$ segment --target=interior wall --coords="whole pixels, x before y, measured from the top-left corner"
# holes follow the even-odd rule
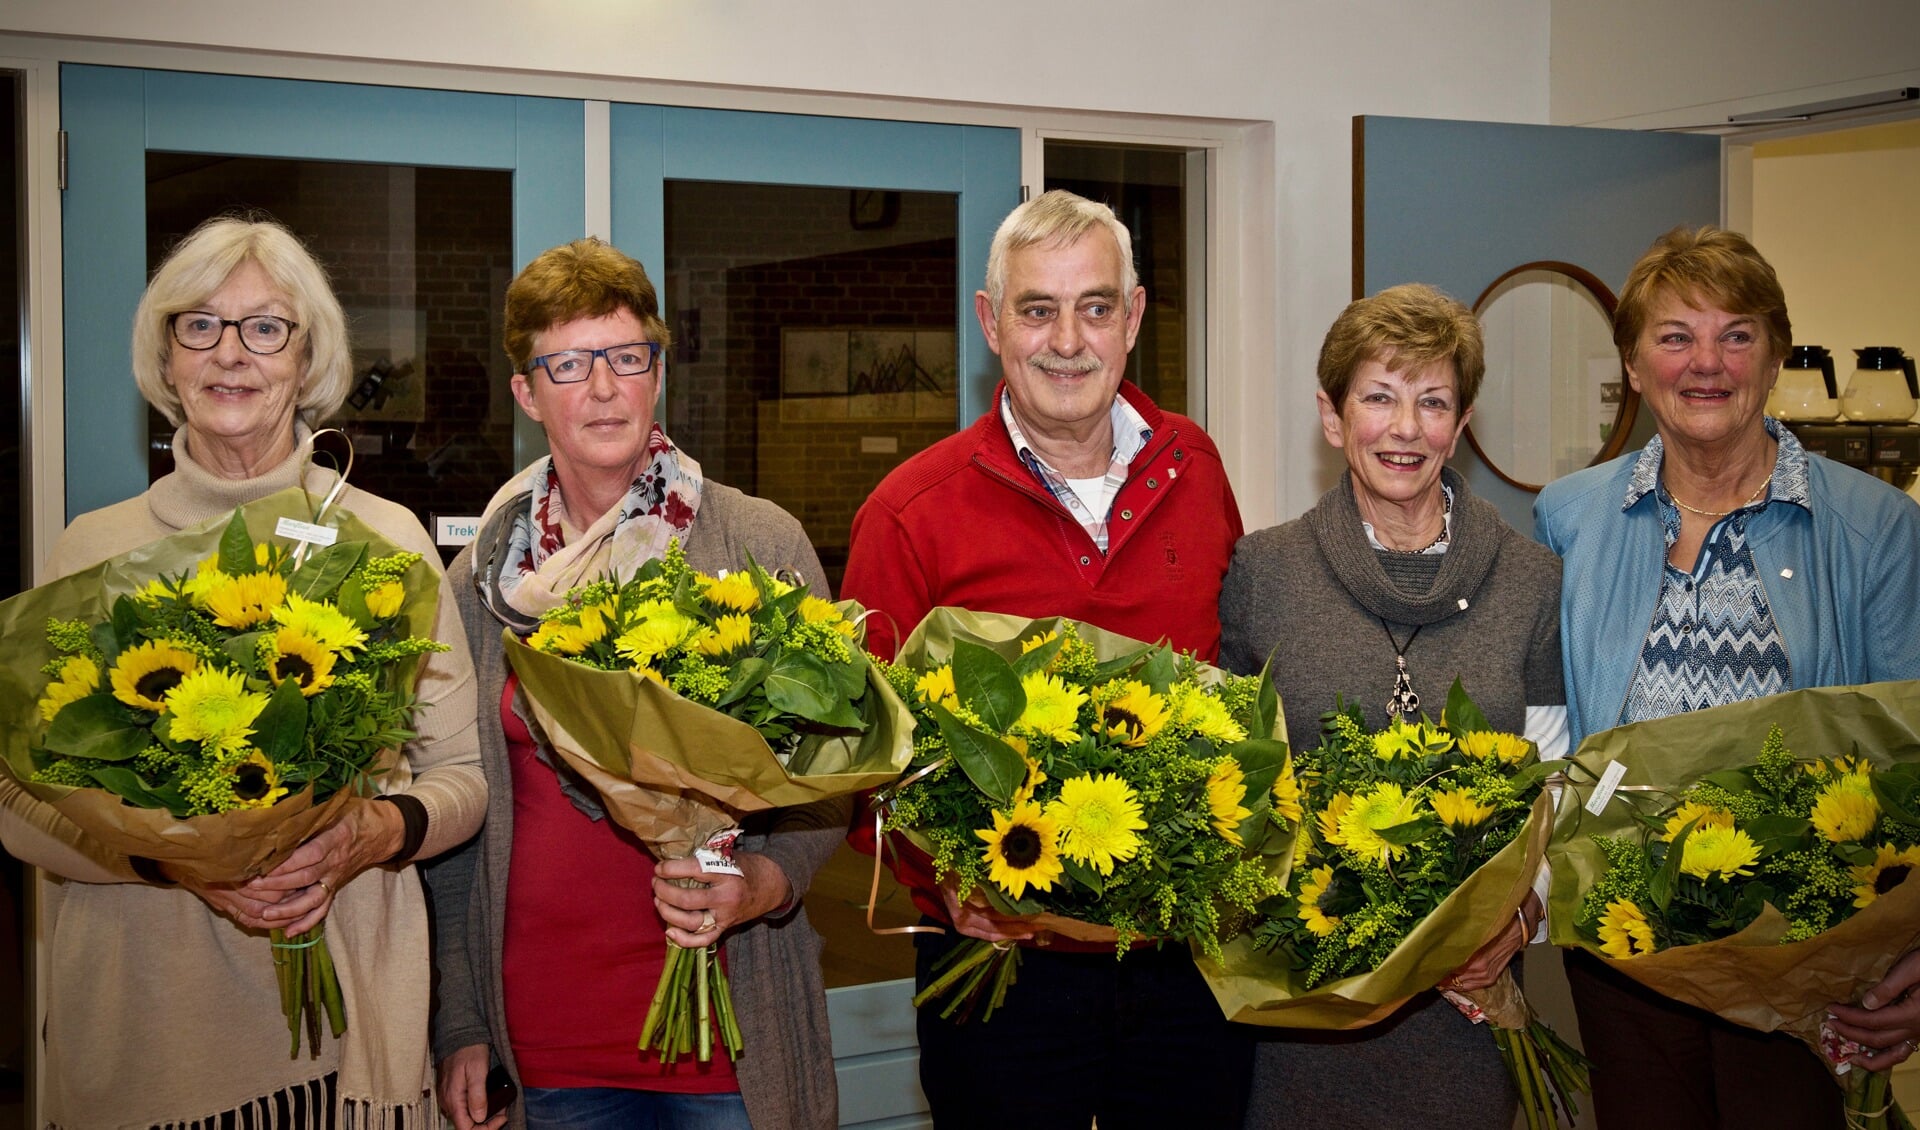
[[[803,92],[842,92],[904,99],[1271,122],[1270,145],[1239,185],[1270,179],[1274,194],[1255,203],[1249,235],[1273,241],[1279,277],[1249,281],[1273,303],[1248,318],[1275,340],[1276,373],[1214,373],[1216,391],[1229,381],[1259,382],[1266,395],[1238,401],[1257,408],[1215,417],[1214,428],[1229,451],[1281,451],[1247,463],[1276,481],[1237,482],[1250,529],[1293,516],[1312,503],[1338,470],[1318,433],[1313,406],[1312,364],[1323,332],[1350,296],[1350,118],[1365,113],[1542,123],[1547,111],[1549,0],[1362,0],[1338,5],[1306,0],[1237,0],[1189,7],[1171,19],[1164,5],[1118,0],[1096,10],[991,0],[967,5],[841,0],[739,0],[724,4],[673,4],[628,0],[428,0],[399,6],[383,0],[340,0],[321,6],[262,0],[236,20],[229,6],[210,3],[136,4],[120,0],[11,0],[0,15],[0,31],[213,47],[360,59],[371,57],[507,71],[537,71]],[[274,58],[262,58],[260,73],[274,74]]]

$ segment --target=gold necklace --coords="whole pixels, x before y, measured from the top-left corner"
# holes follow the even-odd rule
[[[1670,484],[1666,485],[1667,495],[1682,509],[1697,515],[1713,518],[1723,517],[1754,503],[1767,488],[1771,480],[1770,473],[1745,500],[1732,509],[1724,511],[1711,511],[1695,507],[1684,502],[1673,491]]]

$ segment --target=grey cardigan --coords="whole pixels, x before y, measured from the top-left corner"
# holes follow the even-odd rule
[[[820,962],[821,940],[799,904],[815,873],[835,851],[845,834],[848,802],[825,802],[777,811],[748,824],[739,849],[764,854],[780,866],[793,887],[792,911],[730,932],[725,941],[729,977],[745,1047],[734,1067],[750,1119],[757,1128],[825,1128],[837,1125],[838,1104]],[[505,1022],[502,952],[514,805],[505,738],[497,710],[507,676],[500,626],[482,606],[474,581],[471,546],[457,557],[448,573],[467,631],[478,689],[481,755],[489,790],[487,820],[477,837],[424,870],[434,917],[434,949],[437,980],[432,1035],[436,1062],[471,1044],[490,1044],[494,1059],[519,1079]],[[827,597],[823,571],[801,524],[778,506],[709,480],[685,547],[690,564],[705,572],[744,567],[747,553],[769,570],[794,572]],[[523,1106],[515,1103],[508,1126],[524,1130]]]

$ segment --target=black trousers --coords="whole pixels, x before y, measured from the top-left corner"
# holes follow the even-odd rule
[[[1565,964],[1586,1055],[1593,1061],[1593,1105],[1599,1130],[1769,1130],[1840,1130],[1844,1123],[1842,1091],[1814,1051],[1795,1037],[1745,1028],[1652,991],[1581,950],[1568,950]]]
[[[1252,1066],[1252,1043],[1246,1030],[1228,1023],[1184,947],[1139,948],[1119,959],[1112,952],[1064,953],[1041,947],[1023,947],[1017,981],[991,1020],[942,1021],[937,1003],[918,1010],[921,1082],[938,1130],[1053,1130],[1085,1130],[1096,1117],[1101,1130],[1237,1130],[1241,1125]],[[963,939],[950,934],[916,936],[918,986],[929,984],[931,965]]]

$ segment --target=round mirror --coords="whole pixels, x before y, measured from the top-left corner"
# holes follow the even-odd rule
[[[1521,490],[1536,491],[1555,478],[1614,457],[1625,445],[1639,401],[1629,386],[1610,333],[1615,298],[1606,285],[1586,270],[1568,263],[1540,261],[1513,268],[1490,285],[1473,307],[1485,330],[1486,371],[1466,434],[1471,447],[1500,478]]]

